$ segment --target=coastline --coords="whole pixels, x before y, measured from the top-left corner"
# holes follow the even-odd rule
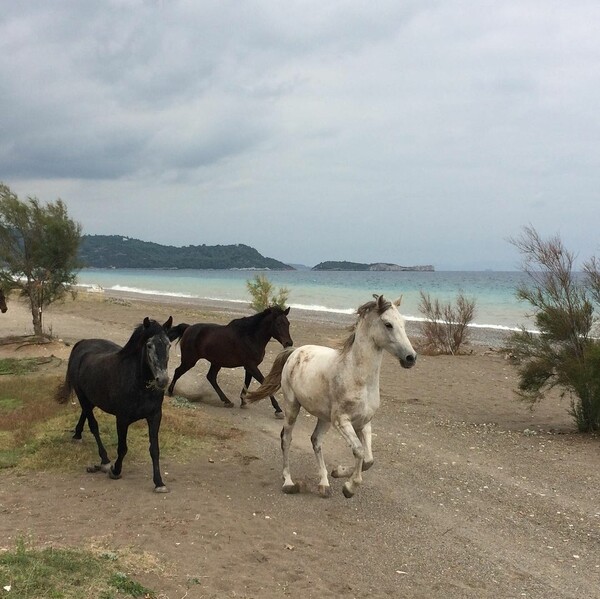
[[[514,288],[523,281],[520,272],[497,273],[477,272],[370,272],[341,272],[295,271],[286,273],[269,273],[274,288],[285,288],[290,291],[288,305],[323,321],[337,318],[337,314],[352,315],[357,307],[369,299],[374,291],[394,299],[402,295],[403,301],[401,310],[407,321],[421,322],[423,316],[420,310],[421,292],[425,291],[443,302],[454,302],[459,291],[476,301],[476,313],[471,328],[497,329],[501,331],[515,331],[522,325],[533,328],[533,322],[525,313],[525,306],[515,298]],[[192,302],[198,299],[220,306],[226,303],[235,311],[248,302],[248,273],[231,271],[116,270],[85,270],[78,274],[78,288],[100,288],[108,292],[117,291],[145,295],[158,295],[173,298],[185,298]],[[324,313],[312,315],[312,311]],[[489,338],[499,335],[490,333]]]
[[[103,330],[110,325],[122,325],[124,334],[130,331],[129,327],[147,315],[158,320],[172,315],[176,323],[216,322],[223,325],[233,319],[253,315],[249,302],[232,301],[160,295],[119,290],[98,289],[79,289],[74,299],[69,296],[63,301],[54,303],[45,310],[43,318],[43,326],[50,334],[69,342],[74,342],[85,337],[105,337]],[[355,314],[296,308],[292,307],[289,318],[292,328],[299,330],[300,334],[296,344],[318,343],[318,338],[325,335],[329,346],[344,338],[356,318]],[[469,335],[464,347],[464,353],[478,353],[497,352],[501,350],[511,331],[503,329],[480,327],[469,327]],[[0,335],[33,335],[30,308],[14,294],[8,299],[9,311],[0,321]],[[408,336],[418,349],[421,339],[420,322],[407,319],[405,323]],[[86,319],[97,323],[97,329],[81,335],[81,321]]]
[[[104,298],[134,302],[143,302],[192,311],[197,310],[204,312],[213,313],[221,319],[229,320],[253,314],[249,307],[249,302],[243,302],[171,296],[115,290],[104,290],[100,293],[86,292],[86,294],[103,296]],[[291,323],[296,320],[308,324],[346,329],[355,322],[356,314],[347,314],[339,312],[327,312],[316,310],[292,308],[290,319]],[[470,346],[474,351],[491,350],[497,351],[502,348],[511,331],[503,329],[482,327],[469,327],[469,342],[465,348],[468,353]],[[420,335],[420,322],[406,319],[406,329],[409,337],[418,339]]]

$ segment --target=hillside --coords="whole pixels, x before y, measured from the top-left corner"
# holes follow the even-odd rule
[[[369,264],[344,261],[326,261],[318,264],[311,269],[317,271],[329,271],[333,270],[338,271],[434,271],[434,267],[431,265],[409,266],[404,266],[388,263],[373,263]]]
[[[293,268],[277,260],[262,256],[256,249],[242,244],[209,246],[205,245],[177,247],[158,244],[116,235],[83,235],[78,257],[85,267],[107,268],[226,269],[250,269],[293,270]]]

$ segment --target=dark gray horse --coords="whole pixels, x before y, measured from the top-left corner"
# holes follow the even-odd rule
[[[129,425],[141,419],[147,419],[153,470],[153,478],[156,492],[168,492],[160,475],[158,435],[162,416],[162,405],[169,378],[167,370],[170,344],[167,333],[172,324],[172,316],[162,325],[148,317],[137,327],[124,348],[106,339],[84,339],[75,344],[70,354],[65,381],[56,391],[56,400],[65,404],[73,390],[77,396],[82,410],[73,438],[80,439],[86,419],[97,443],[101,464],[87,469],[89,471],[105,471],[112,478],[120,478],[123,460],[127,452],[127,434]],[[118,436],[118,458],[112,466],[100,437],[98,424],[93,412],[95,407],[115,416]]]

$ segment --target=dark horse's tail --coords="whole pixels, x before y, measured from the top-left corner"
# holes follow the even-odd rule
[[[186,323],[181,323],[172,327],[167,331],[167,335],[170,341],[174,341],[180,339],[185,331],[190,325]]]
[[[63,404],[67,402],[72,392],[72,386],[67,372],[64,382],[57,387],[55,394],[55,400],[59,403]]]
[[[262,384],[254,391],[247,394],[245,398],[248,403],[253,403],[262,399],[268,396],[272,396],[281,386],[281,380],[283,367],[290,356],[296,349],[292,347],[289,347],[280,352],[277,356],[270,371],[266,376]]]

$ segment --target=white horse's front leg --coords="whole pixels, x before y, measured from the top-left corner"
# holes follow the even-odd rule
[[[355,460],[355,465],[349,480],[343,485],[343,492],[345,497],[349,498],[353,496],[359,486],[362,482],[362,466],[364,459],[364,449],[352,425],[348,419],[346,419],[335,423],[336,428],[351,447]]]
[[[372,436],[371,431],[371,423],[369,422],[364,426],[362,430],[357,431],[358,436],[363,446],[364,450],[364,461],[362,466],[362,470],[365,471],[369,469],[373,465],[374,461],[372,450],[372,446],[371,439]]]
[[[319,419],[311,437],[311,441],[317,462],[320,477],[318,489],[319,494],[323,497],[329,497],[331,494],[331,488],[329,484],[327,471],[322,451],[322,445],[323,439],[332,424],[324,420]]]
[[[358,437],[364,448],[364,460],[362,466],[362,471],[366,471],[373,465],[374,461],[371,443],[371,424],[370,422],[361,430],[357,431]],[[337,478],[342,478],[351,476],[354,471],[354,467],[349,467],[341,465],[337,465],[331,472],[332,477]]]

